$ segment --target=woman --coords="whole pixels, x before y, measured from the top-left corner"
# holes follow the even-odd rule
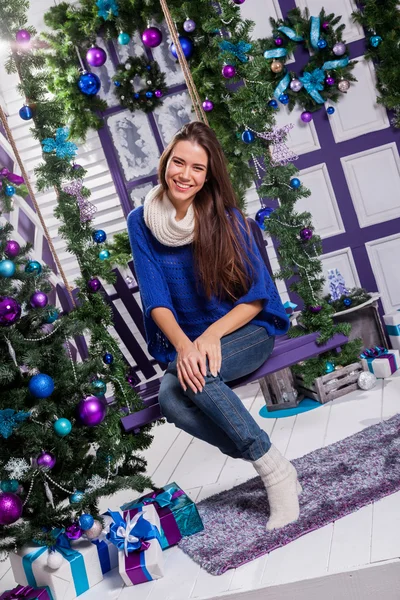
[[[131,212],[128,218],[128,229],[142,302],[149,353],[160,362],[169,363],[160,385],[159,398],[162,413],[168,421],[192,435],[217,447],[228,456],[251,461],[266,487],[271,514],[266,529],[279,528],[299,518],[298,494],[301,490],[295,469],[271,443],[267,434],[260,428],[239,399],[226,383],[254,371],[266,360],[273,350],[275,336],[286,333],[289,323],[277,291],[262,260],[245,217],[238,207],[221,147],[212,129],[199,122],[191,122],[179,131],[161,156],[158,173],[160,184],[147,195],[144,204]]]

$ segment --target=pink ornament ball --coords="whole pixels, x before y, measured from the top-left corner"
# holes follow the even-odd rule
[[[4,252],[8,258],[14,258],[19,254],[20,250],[20,246],[18,242],[14,240],[8,240],[5,247]]]
[[[147,47],[152,48],[156,47],[160,45],[162,41],[162,32],[156,27],[149,27],[143,32],[141,37],[143,44]]]
[[[335,79],[333,77],[329,76],[328,76],[325,81],[327,85],[330,85],[331,86],[335,84]]]
[[[53,468],[55,466],[56,462],[56,458],[54,454],[50,452],[43,451],[37,458],[36,460],[38,467],[44,470],[49,470]]]
[[[8,493],[0,493],[0,525],[9,525],[16,522],[20,518],[22,514],[23,508],[23,504],[21,498],[16,494],[6,492]]]
[[[27,43],[30,41],[31,37],[30,32],[24,29],[20,29],[16,34],[16,40],[17,42],[22,44]]]
[[[207,99],[202,103],[202,104],[204,111],[209,112],[213,110],[214,106],[213,102]]]
[[[92,46],[94,47],[89,48],[86,54],[86,60],[90,66],[95,67],[99,67],[105,64],[107,59],[107,55],[105,51],[101,48],[96,46]]]
[[[231,65],[224,65],[222,69],[222,73],[223,77],[229,79],[235,76],[236,74],[236,70],[235,66]]]
[[[161,98],[163,96],[163,92],[160,90],[156,90],[154,93],[154,94],[157,98]]]
[[[33,295],[31,296],[30,301],[30,305],[34,308],[44,308],[48,303],[48,295],[43,292],[39,291],[35,291]]]
[[[104,401],[95,396],[88,396],[80,401],[77,406],[76,412],[78,420],[83,426],[92,427],[99,425],[104,420],[107,411],[107,407]]]
[[[303,111],[301,114],[301,120],[305,123],[309,123],[312,119],[312,114],[308,111]]]

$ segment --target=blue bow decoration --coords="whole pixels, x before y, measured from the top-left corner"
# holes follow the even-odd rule
[[[72,142],[67,141],[69,134],[69,129],[65,127],[61,127],[56,130],[55,138],[46,138],[41,142],[42,146],[43,152],[48,153],[56,152],[56,156],[60,158],[72,160],[75,156],[78,147]]]
[[[138,512],[132,519],[128,516],[125,521],[119,512],[108,510],[105,514],[111,516],[114,522],[110,525],[110,529],[106,536],[108,540],[112,542],[119,550],[124,550],[126,557],[130,552],[148,549],[149,545],[147,542],[152,539],[160,539],[160,535],[157,527],[145,519],[142,512]]]
[[[253,45],[245,42],[241,41],[236,44],[231,43],[225,40],[221,42],[220,41],[219,45],[222,51],[227,52],[233,55],[242,62],[246,62],[249,60],[245,53],[249,52]]]
[[[303,83],[304,87],[311,97],[319,104],[323,104],[324,100],[319,93],[324,87],[323,83],[325,78],[325,74],[323,68],[317,68],[311,72],[306,72],[298,79]]]
[[[13,430],[17,428],[21,423],[30,417],[31,413],[29,412],[21,412],[23,411],[16,412],[14,409],[9,408],[0,410],[0,437],[4,437],[6,439],[12,435]]]

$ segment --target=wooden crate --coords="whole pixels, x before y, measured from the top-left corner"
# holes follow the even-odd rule
[[[296,388],[294,377],[290,368],[285,368],[266,376],[259,380],[259,383],[264,397],[267,409],[269,411],[279,410],[296,407],[303,397]]]
[[[306,397],[319,401],[323,404],[340,397],[352,391],[358,389],[357,381],[360,374],[363,370],[361,363],[357,362],[325,375],[317,378],[310,387],[305,386],[302,376],[295,374],[295,383],[298,391]]]

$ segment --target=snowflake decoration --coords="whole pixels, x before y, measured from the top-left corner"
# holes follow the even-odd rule
[[[86,492],[90,493],[99,489],[105,486],[107,483],[106,479],[105,479],[98,475],[94,475],[87,481],[87,485]]]
[[[30,417],[30,413],[18,412],[12,409],[8,408],[9,409],[0,410],[0,436],[6,439],[12,435],[13,431],[17,426]]]
[[[9,474],[9,478],[12,479],[22,480],[27,472],[30,470],[30,466],[26,460],[22,458],[12,458],[5,464],[4,468]]]
[[[118,16],[119,13],[117,4],[115,0],[97,0],[96,5],[98,8],[98,16],[106,20],[110,19],[114,16]]]
[[[41,142],[42,146],[44,152],[49,153],[55,151],[58,158],[67,159],[73,159],[75,155],[78,148],[74,143],[67,141],[69,134],[69,129],[65,127],[63,128],[58,128],[56,132],[55,139],[51,138],[46,138]]]

